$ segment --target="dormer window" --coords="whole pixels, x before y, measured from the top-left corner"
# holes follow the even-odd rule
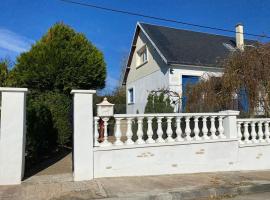
[[[146,45],[142,46],[137,52],[137,67],[139,67],[145,64],[146,62],[147,64],[148,58],[148,54]]]

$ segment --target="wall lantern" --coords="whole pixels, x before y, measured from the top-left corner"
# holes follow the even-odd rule
[[[108,101],[106,97],[105,97],[101,103],[95,105],[97,105],[97,116],[102,117],[109,117],[113,116],[114,112],[114,104],[112,104],[109,102]]]

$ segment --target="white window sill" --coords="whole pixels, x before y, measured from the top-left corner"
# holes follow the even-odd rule
[[[141,67],[147,63],[148,63],[148,60],[144,62],[137,66],[136,69],[137,69]]]

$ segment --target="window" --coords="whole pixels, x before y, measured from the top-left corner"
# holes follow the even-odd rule
[[[144,64],[148,61],[148,55],[146,45],[144,45],[144,46],[140,48],[137,52],[137,57],[138,55],[137,61],[137,65],[138,67]]]
[[[128,88],[128,104],[133,104],[134,102],[134,88],[130,88],[129,90]]]
[[[140,56],[141,58],[141,63],[145,63],[147,60],[147,54],[146,47],[142,52]]]

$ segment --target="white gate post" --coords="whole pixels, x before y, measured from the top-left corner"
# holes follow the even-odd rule
[[[74,181],[78,181],[89,180],[93,179],[94,175],[93,160],[93,142],[94,138],[93,127],[93,94],[97,91],[93,90],[72,90],[70,93],[74,95],[73,100],[73,169]]]
[[[237,127],[237,116],[238,116],[240,112],[239,111],[231,110],[227,110],[223,111],[220,111],[220,113],[225,114],[229,115],[228,116],[224,118],[223,124],[224,130],[224,135],[228,138],[238,138]]]
[[[0,141],[0,185],[5,185],[20,184],[24,174],[24,170],[25,138],[25,120],[26,114],[25,110],[26,98],[26,92],[29,91],[25,88],[8,88],[0,87],[1,97],[1,118]]]

